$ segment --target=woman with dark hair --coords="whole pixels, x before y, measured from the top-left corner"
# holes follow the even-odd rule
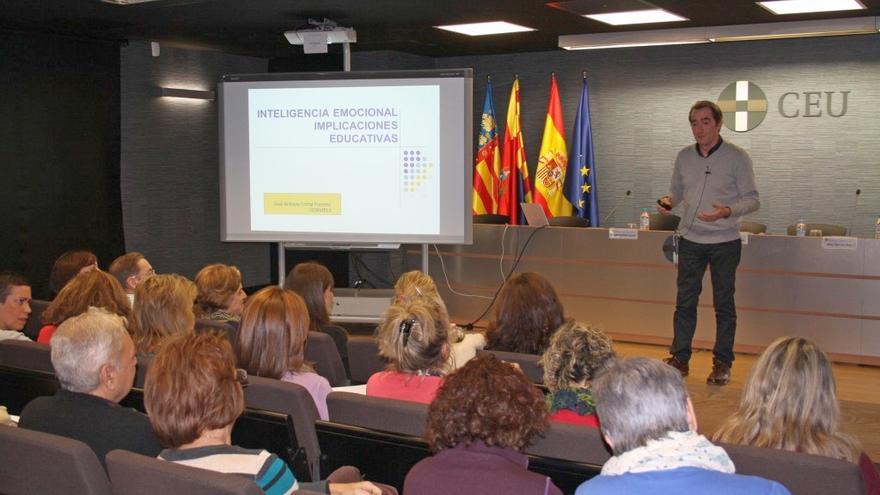
[[[615,357],[611,340],[600,331],[575,321],[569,321],[557,329],[551,338],[550,344],[540,360],[544,370],[544,384],[549,390],[546,400],[552,421],[598,427],[599,423],[595,411],[595,404],[590,387],[591,382],[610,360]]]
[[[426,299],[402,305],[393,305],[387,310],[378,329],[378,341],[380,354],[391,362],[388,370],[373,374],[367,381],[366,395],[416,402],[431,403],[447,370],[449,353],[448,332],[449,322],[445,307],[431,300]]]
[[[43,312],[42,317],[44,324],[38,335],[37,342],[48,344],[57,327],[67,319],[85,313],[91,306],[103,308],[110,312],[128,319],[130,312],[130,308],[127,297],[121,285],[113,276],[100,270],[91,270],[75,277],[63,287],[56,297]]]
[[[243,290],[241,274],[237,267],[216,263],[203,267],[197,274],[194,281],[198,291],[196,299],[196,317],[200,319],[227,322],[238,322],[247,296]]]
[[[79,274],[98,269],[97,257],[94,254],[88,251],[81,250],[65,252],[56,259],[50,272],[49,281],[49,286],[51,298],[54,298],[69,281]]]
[[[330,271],[323,265],[316,262],[310,261],[296,264],[288,274],[284,283],[284,288],[297,293],[305,302],[310,320],[309,330],[327,334],[332,338],[341,358],[347,374],[349,372],[348,353],[347,347],[348,333],[345,329],[330,323],[330,315],[332,311],[334,298],[334,280]]]
[[[505,284],[500,293],[496,304],[495,319],[489,324],[487,349],[528,354],[542,354],[548,345],[551,334],[564,322],[564,312],[563,307],[553,287],[547,279],[535,272],[525,272],[510,278]]]
[[[880,474],[870,458],[864,453],[858,440],[840,430],[841,413],[837,397],[837,388],[831,364],[824,352],[813,341],[800,337],[781,337],[769,345],[761,355],[751,371],[743,392],[739,409],[724,422],[714,435],[713,440],[728,443],[786,450],[846,460],[860,466],[868,495],[880,495]]]
[[[144,403],[155,433],[167,448],[160,453],[158,458],[199,468],[250,477],[267,494],[291,494],[301,488],[323,493],[361,495],[381,495],[382,491],[370,482],[344,483],[323,482],[299,483],[283,460],[264,450],[245,449],[231,445],[231,433],[234,423],[244,410],[245,402],[230,343],[226,337],[212,332],[176,336],[166,341],[154,358],[147,373],[144,394]]]
[[[425,438],[434,455],[417,463],[406,476],[403,492],[423,495],[446,494],[521,495],[562,495],[560,491],[547,476],[528,471],[528,457],[520,451],[536,436],[547,428],[547,414],[541,393],[520,371],[490,355],[481,355],[471,360],[463,367],[447,376],[435,399],[429,407]]]
[[[308,390],[315,404],[321,419],[328,420],[326,398],[331,391],[328,380],[314,372],[313,368],[304,361],[304,351],[308,329],[309,318],[306,306],[301,297],[293,292],[274,286],[269,286],[260,290],[249,299],[243,312],[236,343],[238,362],[249,374],[283,380],[301,385]]]

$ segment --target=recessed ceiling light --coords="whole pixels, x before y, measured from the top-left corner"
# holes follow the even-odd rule
[[[583,16],[597,21],[612,25],[623,25],[653,23],[671,22],[684,21],[688,19],[662,9],[649,9],[647,10],[641,10],[599,14],[589,14]]]
[[[479,36],[497,34],[520,32],[535,31],[535,29],[514,24],[502,21],[495,21],[493,22],[487,22],[463,24],[440,26],[433,26],[436,28],[454,32],[471,36]]]
[[[864,5],[858,0],[776,0],[772,1],[758,1],[757,4],[777,15],[781,15],[801,13],[826,12],[833,11],[856,10],[865,9]]]

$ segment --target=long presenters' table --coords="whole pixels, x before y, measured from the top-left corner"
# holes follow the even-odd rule
[[[617,340],[661,344],[670,344],[676,291],[676,267],[663,256],[662,247],[670,232],[640,231],[637,239],[610,239],[608,229],[510,227],[491,225],[474,225],[474,244],[467,246],[439,246],[452,287],[456,292],[491,297],[501,281],[501,266],[507,273],[529,236],[534,234],[516,271],[537,271],[549,279],[556,288],[568,316],[600,328]],[[854,249],[828,249],[821,238],[751,235],[743,246],[742,259],[738,272],[736,297],[738,312],[737,351],[758,352],[780,335],[801,335],[814,340],[837,361],[880,365],[880,240],[858,239]],[[458,295],[448,290],[437,254],[431,250],[430,273],[437,282],[454,321],[461,323],[476,319],[484,310],[489,299]],[[699,306],[695,347],[712,348],[715,331],[711,284],[707,270]],[[408,251],[410,266],[418,266],[419,251],[414,247]]]

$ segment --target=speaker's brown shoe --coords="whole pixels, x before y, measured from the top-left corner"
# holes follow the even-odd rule
[[[682,377],[686,377],[689,373],[689,364],[681,362],[680,360],[673,356],[663,360],[666,364],[676,369],[681,373]]]
[[[713,360],[713,370],[707,378],[707,384],[711,385],[722,386],[729,384],[731,366],[717,360]]]

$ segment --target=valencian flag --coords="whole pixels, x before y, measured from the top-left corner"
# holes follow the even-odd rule
[[[596,172],[592,141],[588,86],[585,72],[584,74],[582,92],[575,120],[572,147],[568,169],[565,178],[565,194],[574,209],[574,216],[589,219],[589,227],[599,227],[598,201],[596,189]]]
[[[491,79],[487,79],[486,97],[483,109],[474,174],[473,215],[498,213],[499,177],[501,165],[499,142],[497,133]]]
[[[518,77],[515,77],[510,96],[506,119],[506,126],[503,143],[500,182],[499,206],[498,214],[508,216],[508,223],[513,225],[526,223],[518,203],[523,202],[532,202],[532,194],[520,122],[520,98]]]
[[[562,113],[555,73],[551,77],[550,96],[540,152],[539,154],[535,179],[535,203],[541,204],[548,218],[559,216],[569,216],[572,212],[572,206],[565,197],[563,189],[567,167],[567,154]]]

